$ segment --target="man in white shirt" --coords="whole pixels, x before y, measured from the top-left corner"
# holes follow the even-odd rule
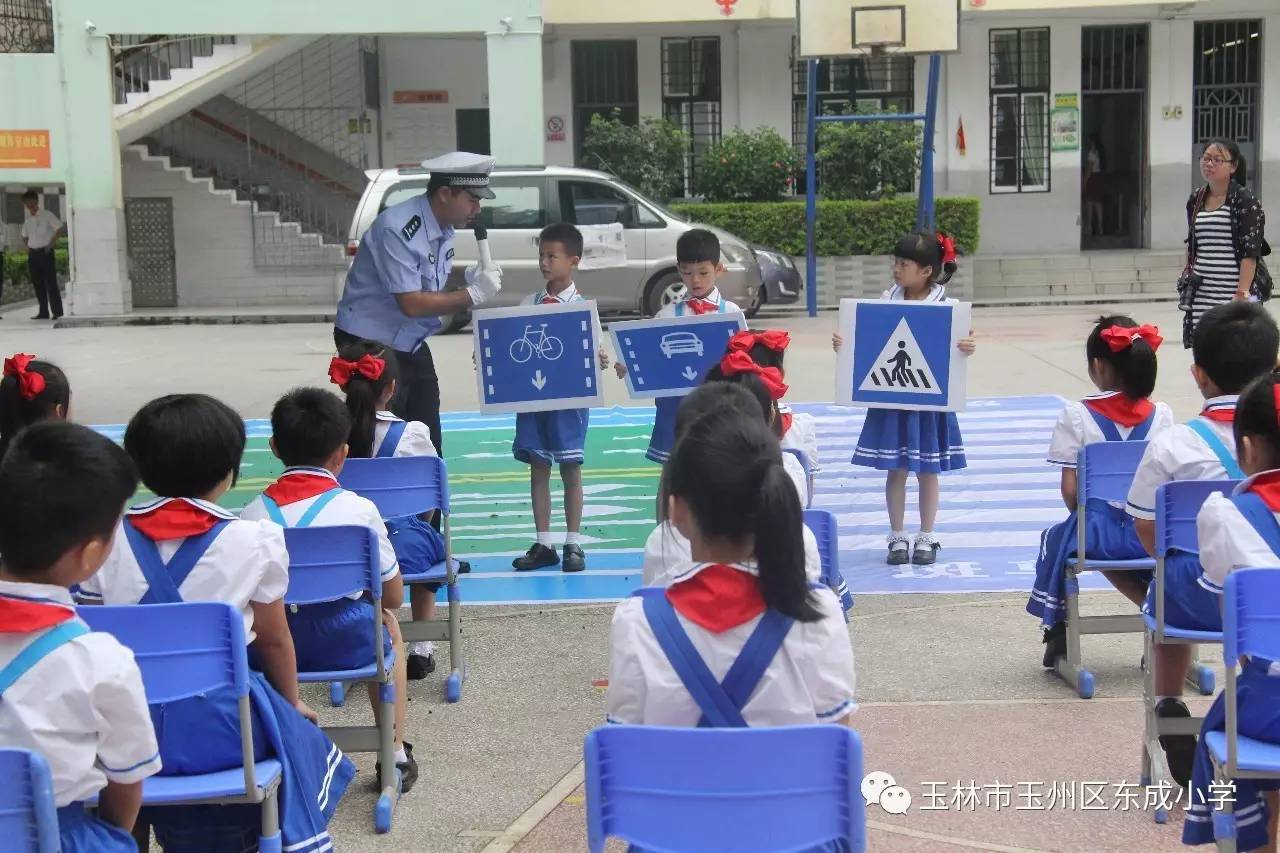
[[[27,215],[21,230],[21,235],[28,254],[28,270],[39,306],[38,314],[31,319],[58,319],[64,314],[58,283],[54,253],[54,242],[65,231],[65,226],[57,216],[45,209],[40,208],[38,194],[32,189],[23,194],[23,202]]]

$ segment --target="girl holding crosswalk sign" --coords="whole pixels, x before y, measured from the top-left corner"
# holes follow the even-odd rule
[[[890,522],[887,564],[933,565],[940,544],[934,530],[939,501],[938,473],[966,468],[963,442],[955,412],[875,408],[868,411],[851,463],[886,471],[886,501]],[[882,295],[882,299],[930,302],[947,302],[945,286],[957,268],[954,243],[947,235],[916,232],[904,235],[895,246],[893,272],[894,284]],[[907,475],[916,472],[919,489],[920,530],[912,542],[904,531]],[[975,342],[971,333],[957,344],[959,351],[968,356],[975,351]],[[896,373],[909,368],[910,357],[905,353],[892,367]],[[837,332],[831,339],[836,352],[844,346],[844,338]]]

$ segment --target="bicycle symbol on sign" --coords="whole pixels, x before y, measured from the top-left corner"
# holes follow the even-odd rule
[[[527,362],[536,355],[540,358],[550,361],[558,360],[564,353],[564,345],[560,338],[547,334],[547,323],[542,323],[539,328],[532,325],[526,325],[522,337],[513,341],[509,350],[512,361],[519,364]]]

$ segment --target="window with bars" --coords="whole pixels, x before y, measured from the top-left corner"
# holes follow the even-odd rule
[[[914,111],[914,56],[885,56],[822,60],[817,63],[816,107],[819,115],[831,115],[852,112],[860,107],[882,112],[908,113]],[[792,63],[793,95],[792,119],[793,145],[802,152],[806,145],[807,106],[807,63],[799,58],[793,38]]]
[[[1196,22],[1194,35],[1193,110],[1193,139],[1197,156],[1210,140],[1224,138],[1236,141],[1249,164],[1257,162],[1262,86],[1263,36],[1261,20],[1216,20]],[[1257,169],[1249,169],[1249,186],[1256,190]]]
[[[990,34],[990,192],[995,193],[1018,192],[1046,192],[1050,189],[1049,139],[1050,93],[1049,28],[1028,29],[991,29]]]
[[[663,38],[661,44],[663,116],[689,135],[690,148],[686,156],[685,189],[687,194],[692,193],[693,177],[699,160],[707,148],[720,140],[721,132],[720,37],[696,37],[692,38]]]

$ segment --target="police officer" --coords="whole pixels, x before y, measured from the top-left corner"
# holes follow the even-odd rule
[[[455,228],[464,227],[479,214],[480,200],[495,198],[488,186],[494,158],[463,152],[456,152],[422,162],[422,167],[431,173],[425,194],[385,209],[373,222],[361,242],[337,309],[334,338],[339,347],[363,340],[382,345],[395,353],[399,374],[398,389],[392,408],[397,417],[427,423],[437,452],[442,454],[439,381],[427,339],[443,327],[440,317],[471,309],[496,295],[502,287],[502,269],[495,264],[486,269],[474,264],[466,270],[467,288],[454,292],[443,291],[453,265]]]

